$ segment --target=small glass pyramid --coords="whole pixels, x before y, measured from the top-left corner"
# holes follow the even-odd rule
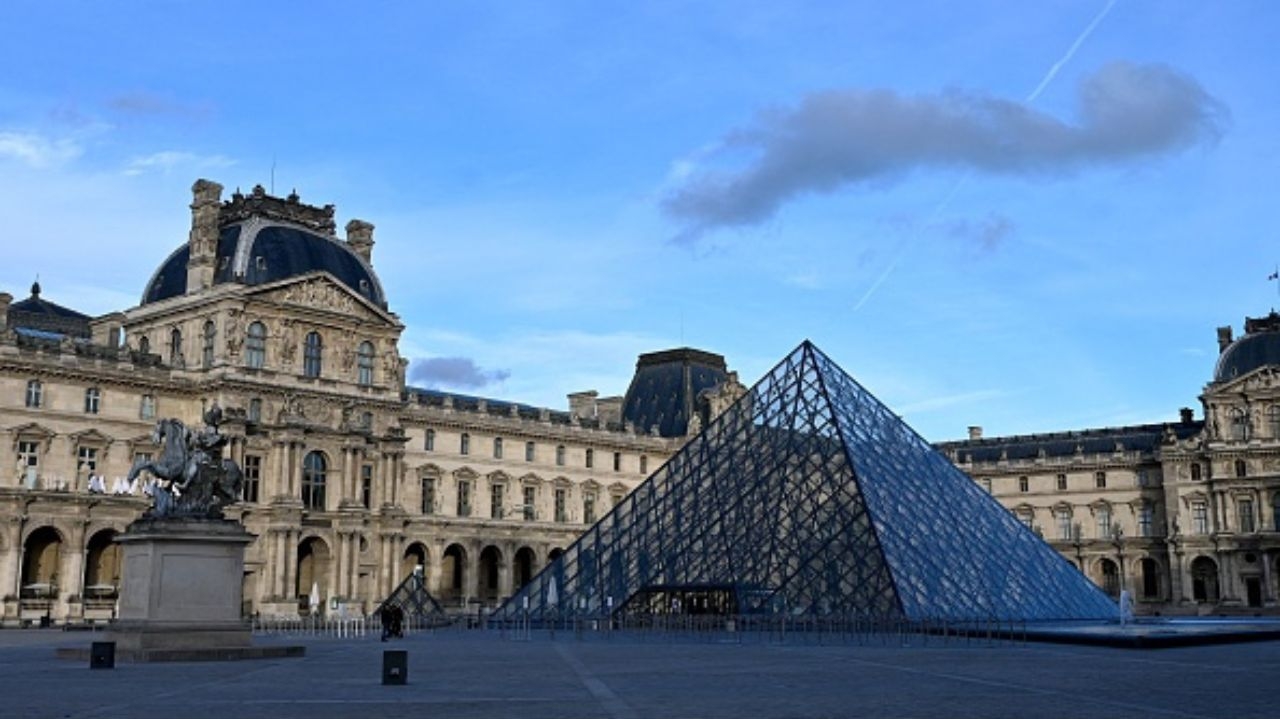
[[[578,611],[598,614],[691,611],[733,614],[844,615],[884,619],[971,621],[1108,619],[1117,617],[1117,606],[1065,559],[1019,521],[807,340],[500,608],[495,617],[546,620]]]

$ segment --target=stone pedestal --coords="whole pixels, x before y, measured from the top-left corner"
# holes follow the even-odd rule
[[[123,575],[119,615],[106,638],[115,642],[117,657],[127,661],[214,660],[257,658],[272,656],[302,656],[302,647],[252,647],[250,625],[241,617],[244,551],[254,537],[235,521],[188,518],[165,518],[136,520],[117,540],[122,549]]]

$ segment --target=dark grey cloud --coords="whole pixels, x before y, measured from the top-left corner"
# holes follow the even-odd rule
[[[969,243],[983,253],[994,252],[1015,231],[1015,225],[1009,218],[993,211],[980,219],[957,219],[945,223],[945,230],[951,236]]]
[[[1095,165],[1110,165],[1181,150],[1217,138],[1225,126],[1227,110],[1190,77],[1167,66],[1112,62],[1081,81],[1078,90],[1078,119],[1072,124],[1017,102],[972,92],[950,91],[935,95],[905,96],[890,90],[834,90],[808,95],[795,107],[762,111],[751,126],[729,133],[710,159],[712,166],[691,173],[661,201],[664,211],[682,226],[678,239],[691,240],[710,229],[757,224],[768,219],[786,202],[803,194],[829,192],[851,185],[883,184],[922,168],[953,168],[986,173],[1057,176]]]
[[[472,359],[463,357],[416,358],[412,363],[409,372],[410,381],[423,384],[429,387],[451,387],[465,389],[477,389],[492,384],[502,382],[509,378],[510,372],[506,370],[483,370]]]

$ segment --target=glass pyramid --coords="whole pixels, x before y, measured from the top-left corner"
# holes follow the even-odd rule
[[[685,611],[752,614],[847,615],[885,619],[968,621],[1100,619],[1117,617],[1117,606],[1065,559],[1019,521],[807,340],[500,608],[497,618],[549,619],[573,613],[639,613]]]

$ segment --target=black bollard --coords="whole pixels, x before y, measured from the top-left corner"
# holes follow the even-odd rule
[[[116,642],[102,641],[100,642],[92,642],[90,656],[90,669],[113,669],[115,665],[115,654]]]
[[[382,685],[405,685],[407,681],[407,650],[386,650],[383,652],[382,679]]]

